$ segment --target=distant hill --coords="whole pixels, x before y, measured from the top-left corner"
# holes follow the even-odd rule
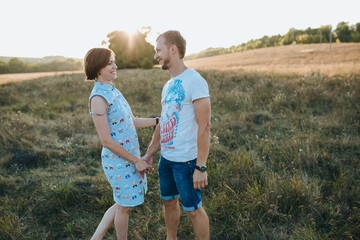
[[[48,56],[46,57],[40,58],[4,57],[0,57],[0,74],[19,73],[44,72],[70,71],[76,71],[82,69],[82,59],[68,58],[61,56]]]
[[[185,64],[190,67],[200,70],[218,70],[229,71],[260,72],[288,74],[297,74],[320,73],[324,75],[334,75],[352,73],[360,74],[360,43],[336,43],[331,45],[331,52],[329,49],[329,43],[325,44],[315,44],[293,45],[257,49],[240,52],[190,60],[185,60]]]
[[[0,61],[7,62],[11,59],[14,58],[16,58],[21,61],[26,62],[32,63],[34,62],[45,63],[55,61],[61,61],[59,62],[65,61],[68,59],[72,59],[81,61],[81,59],[71,58],[67,58],[63,56],[46,56],[42,58],[36,58],[18,57],[4,56],[0,56]]]
[[[219,48],[214,48],[210,47],[197,53],[194,53],[186,56],[185,59],[186,60],[190,60],[200,58],[215,56],[225,54],[232,53],[228,48],[218,47]]]
[[[320,26],[319,28],[315,28],[299,29],[291,28],[286,34],[282,35],[279,34],[270,36],[266,35],[258,39],[252,39],[247,42],[232,46],[228,48],[214,48],[210,47],[200,52],[185,56],[185,60],[190,60],[224,54],[241,52],[249,50],[271,47],[284,46],[296,44],[312,44],[319,43],[344,42],[348,43],[351,42],[360,42],[360,22],[350,26],[348,22],[339,22],[334,30],[331,25]]]

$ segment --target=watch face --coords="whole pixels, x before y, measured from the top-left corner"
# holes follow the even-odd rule
[[[201,172],[205,172],[206,170],[206,166],[202,166],[204,165],[200,166],[196,166],[196,170],[197,169]]]

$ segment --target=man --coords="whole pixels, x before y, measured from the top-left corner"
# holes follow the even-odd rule
[[[177,239],[177,230],[180,218],[179,196],[183,207],[191,218],[195,234],[197,239],[209,239],[209,219],[202,206],[201,195],[201,189],[208,185],[206,167],[210,143],[210,123],[211,107],[207,82],[194,70],[186,67],[183,60],[186,48],[186,41],[178,31],[168,31],[158,36],[156,44],[156,52],[154,58],[159,61],[162,69],[170,72],[171,78],[163,87],[161,103],[162,109],[160,124],[156,128],[151,142],[143,159],[152,164],[154,155],[161,146],[161,156],[158,169],[159,173],[160,191],[164,206],[165,221],[167,229],[167,240]]]

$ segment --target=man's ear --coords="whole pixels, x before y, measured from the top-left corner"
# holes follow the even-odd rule
[[[178,50],[176,45],[174,44],[172,44],[170,48],[171,54],[174,55],[176,54],[177,50]]]

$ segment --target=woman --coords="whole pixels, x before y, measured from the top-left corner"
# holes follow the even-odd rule
[[[119,90],[112,85],[112,81],[116,78],[116,73],[115,54],[110,49],[100,48],[92,48],[86,55],[84,61],[84,69],[87,80],[94,80],[94,87],[89,98],[89,110],[94,122],[94,124],[103,146],[101,156],[103,169],[110,184],[113,190],[114,205],[108,209],[93,236],[92,239],[102,239],[108,229],[114,222],[117,239],[127,239],[128,219],[131,208],[144,202],[144,197],[147,187],[146,174],[153,168],[140,158],[139,143],[135,128],[149,127],[157,125],[159,118],[137,118],[133,116],[129,105]]]

